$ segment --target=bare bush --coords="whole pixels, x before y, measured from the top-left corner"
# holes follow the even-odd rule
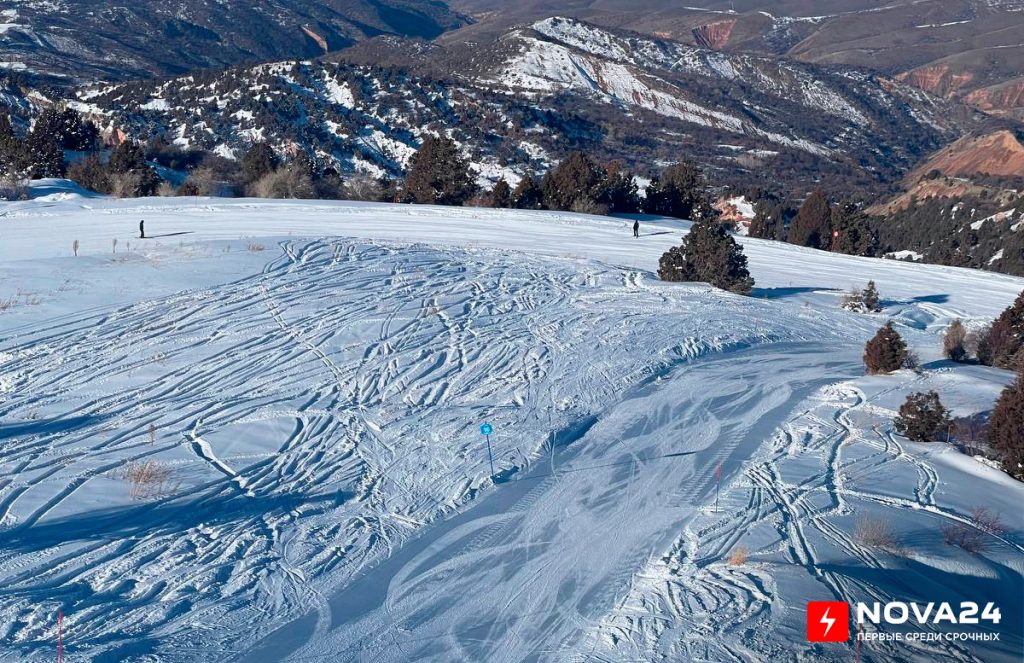
[[[137,171],[130,171],[121,173],[114,173],[109,176],[110,182],[110,194],[118,198],[128,198],[137,197],[143,185],[143,174]]]
[[[743,546],[738,546],[732,550],[728,558],[727,563],[731,566],[741,566],[747,563],[749,556],[749,552],[747,548]]]
[[[185,196],[196,196],[227,197],[231,195],[231,186],[221,178],[213,168],[203,166],[193,170],[178,191],[178,195]]]
[[[156,429],[155,425],[151,423],[148,427],[147,431],[149,439],[151,445],[155,445],[156,441]]]
[[[72,246],[73,250],[73,254],[77,257],[79,248],[80,247],[79,240],[75,239]]]
[[[132,461],[125,465],[121,475],[122,479],[128,483],[130,497],[134,500],[158,498],[169,494],[172,490],[173,471],[165,465],[151,460],[146,461]]]
[[[167,181],[162,181],[157,189],[157,195],[161,197],[173,197],[177,195],[177,189],[174,185]]]
[[[988,547],[991,536],[999,536],[1005,533],[1005,528],[998,514],[985,507],[974,508],[968,523],[958,522],[948,522],[943,524],[940,529],[946,544],[956,546],[972,554],[978,554],[985,551]]]
[[[854,532],[854,538],[861,545],[873,548],[884,550],[893,554],[903,554],[903,549],[898,543],[890,525],[887,521],[879,518],[869,518],[865,517],[857,521]]]
[[[947,328],[943,338],[943,354],[952,361],[959,362],[966,361],[969,355],[967,347],[968,343],[968,333],[961,320],[957,319]]]
[[[364,201],[377,201],[381,200],[383,193],[383,188],[379,180],[368,175],[361,174],[357,174],[346,180],[344,184],[344,194],[349,200]]]
[[[253,242],[249,242],[247,246],[247,250],[251,252],[260,252],[265,250],[266,248],[264,245]]]
[[[252,184],[249,188],[249,194],[255,197],[278,199],[311,199],[315,197],[315,192],[312,180],[307,173],[296,167],[285,167],[268,173]]]
[[[31,196],[31,191],[26,181],[6,178],[0,179],[0,199],[8,201],[17,201],[28,200]]]

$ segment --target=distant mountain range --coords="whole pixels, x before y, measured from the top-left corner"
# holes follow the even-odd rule
[[[571,149],[584,149],[603,159],[620,159],[646,175],[684,156],[696,158],[730,182],[768,186],[786,182],[802,193],[822,180],[842,181],[849,190],[874,188],[899,178],[927,154],[987,122],[980,114],[862,69],[801,63],[769,56],[720,52],[603,28],[573,19],[554,17],[505,32],[490,42],[443,41],[433,42],[390,36],[366,41],[327,61],[292,62],[154,80],[85,86],[77,91],[77,107],[107,127],[118,126],[133,135],[162,134],[182,144],[234,154],[257,139],[312,148],[344,170],[399,173],[425,131],[446,131],[466,145],[483,177],[512,179],[545,166]]]
[[[0,57],[8,68],[35,72],[57,84],[95,80],[122,80],[183,73],[196,70],[290,58],[311,58],[344,48],[360,40],[385,34],[432,38],[469,21],[438,0],[268,0],[257,2],[242,0],[137,0],[119,3],[97,0],[17,0],[5,3],[0,11]]]
[[[724,51],[762,53],[812,63],[864,67],[901,80],[944,98],[959,99],[987,112],[1024,120],[1024,4],[1018,0],[713,0],[678,3],[662,0],[577,0],[561,3],[533,0],[510,3],[499,0],[452,0],[451,6],[473,17],[475,24],[449,34],[444,39],[484,39],[512,25],[554,15],[577,17],[601,26],[623,29]]]

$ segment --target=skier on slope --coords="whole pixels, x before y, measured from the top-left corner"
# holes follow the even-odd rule
[[[140,220],[139,229],[140,234],[140,238],[143,239],[145,238],[144,225],[144,220]]]
[[[638,238],[639,236],[639,221],[637,220],[636,219],[633,225],[633,236]]]

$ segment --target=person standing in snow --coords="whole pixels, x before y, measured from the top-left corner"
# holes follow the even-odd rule
[[[633,226],[633,236],[638,238],[639,236],[639,221],[635,219]]]
[[[139,228],[140,234],[140,239],[144,239],[145,238],[144,227],[144,220],[140,220]]]

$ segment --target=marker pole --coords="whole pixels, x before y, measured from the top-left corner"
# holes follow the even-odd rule
[[[63,663],[63,654],[62,631],[62,609],[58,607],[58,631],[57,654],[57,663]]]
[[[721,477],[721,470],[722,472],[721,462],[719,462],[716,469],[716,490],[715,511],[716,515],[718,512],[719,500]]]
[[[489,439],[489,435],[485,435],[486,441],[487,441],[487,445],[489,460],[491,476],[493,478],[495,474],[493,463],[493,458]]]

